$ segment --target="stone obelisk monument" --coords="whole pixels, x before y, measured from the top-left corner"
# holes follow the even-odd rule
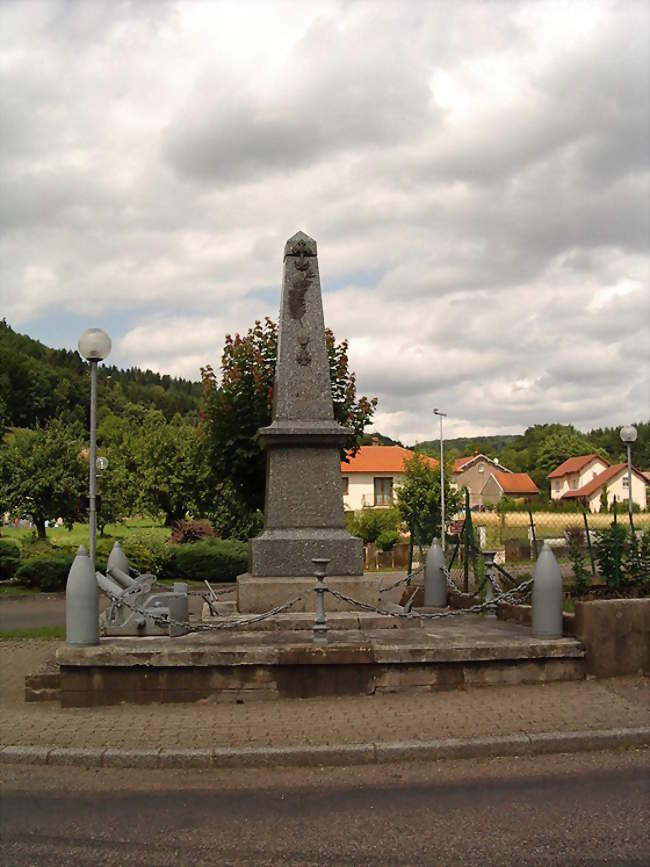
[[[258,431],[258,441],[267,454],[264,531],[249,543],[249,572],[238,577],[238,607],[241,612],[257,612],[267,610],[314,586],[312,557],[329,558],[327,584],[362,601],[377,603],[377,580],[363,577],[362,541],[345,530],[340,463],[340,449],[349,431],[334,419],[322,304],[316,242],[300,231],[285,244],[278,350],[275,378],[272,424]],[[307,594],[306,600],[293,610],[313,610],[316,594]],[[329,595],[326,606],[331,610],[343,608]]]

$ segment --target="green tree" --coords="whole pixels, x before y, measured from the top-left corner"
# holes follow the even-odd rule
[[[80,457],[81,445],[77,430],[66,427],[60,420],[52,420],[45,426],[30,430],[16,431],[9,444],[0,450],[0,485],[2,489],[0,500],[6,509],[32,515],[40,539],[45,539],[45,520],[61,517],[69,527],[78,515],[77,497],[85,490],[87,474]]]
[[[404,465],[404,477],[397,491],[398,508],[403,521],[410,527],[415,527],[416,541],[420,544],[429,544],[434,535],[439,535],[441,526],[441,502],[440,467],[431,465],[422,454],[416,452]],[[445,476],[445,515],[450,516],[459,510],[461,503],[460,493],[449,485],[450,472],[448,467]]]
[[[222,356],[220,379],[209,366],[202,369],[205,398],[205,448],[212,489],[227,482],[230,494],[236,503],[236,521],[246,523],[244,512],[252,514],[263,509],[266,459],[255,439],[257,429],[271,424],[274,381],[277,353],[278,327],[272,319],[266,318],[263,323],[258,321],[245,335],[227,336]],[[347,340],[337,344],[331,331],[326,330],[326,338],[335,419],[353,431],[345,447],[349,449],[356,448],[364,429],[371,421],[376,401],[356,396],[356,376],[349,369]],[[228,505],[222,502],[219,507],[224,521],[223,509]],[[207,511],[215,504],[204,503]]]

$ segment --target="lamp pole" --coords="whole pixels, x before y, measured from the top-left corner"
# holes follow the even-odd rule
[[[443,419],[447,414],[442,412],[438,408],[434,408],[433,413],[439,417],[440,423],[440,474],[441,496],[441,541],[442,551],[445,552],[445,502],[444,479],[444,457],[443,434]]]
[[[89,361],[91,386],[90,401],[90,449],[89,472],[89,558],[94,574],[95,566],[96,538],[96,466],[97,456],[96,433],[97,398],[97,363],[109,355],[111,348],[111,340],[108,334],[100,329],[92,328],[86,330],[79,339],[78,346],[81,355]]]
[[[619,433],[622,442],[626,445],[627,453],[628,494],[628,507],[631,532],[633,533],[633,510],[632,487],[632,474],[631,451],[631,447],[637,438],[637,430],[633,425],[628,425],[621,428]]]

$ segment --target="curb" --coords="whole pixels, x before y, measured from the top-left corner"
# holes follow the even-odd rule
[[[194,749],[164,749],[78,748],[6,745],[0,748],[0,764],[15,764],[92,767],[146,768],[225,768],[275,766],[339,766],[376,764],[420,760],[432,761],[448,759],[484,758],[585,752],[617,748],[650,747],[650,726],[646,727],[579,731],[560,731],[489,737],[441,739],[425,742],[416,741],[309,746]]]

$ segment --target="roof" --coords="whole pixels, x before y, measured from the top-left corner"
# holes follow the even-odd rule
[[[618,463],[610,466],[579,489],[566,491],[560,499],[565,499],[589,497],[598,491],[606,484],[620,475],[623,471],[627,471],[627,463]],[[636,468],[632,468],[634,473],[646,483],[647,481],[642,474]]]
[[[506,472],[499,470],[494,470],[491,474],[495,479],[502,489],[504,493],[515,496],[520,495],[529,495],[538,494],[539,490],[530,476],[526,473],[518,473]]]
[[[565,475],[579,472],[594,460],[599,460],[606,464],[609,462],[595,453],[590,454],[572,457],[566,460],[550,473],[546,477],[550,479],[563,477]]]
[[[360,447],[355,456],[349,459],[349,463],[341,462],[341,470],[343,474],[356,473],[404,473],[404,462],[408,460],[416,454],[421,454],[422,458],[433,467],[438,467],[439,462],[433,458],[399,446],[379,446],[374,445]]]
[[[468,468],[470,464],[480,459],[489,463],[494,466],[499,466],[500,470],[507,472],[511,472],[505,467],[500,466],[498,459],[492,459],[481,453],[477,453],[470,455],[455,459],[453,466],[453,473],[459,473]]]

